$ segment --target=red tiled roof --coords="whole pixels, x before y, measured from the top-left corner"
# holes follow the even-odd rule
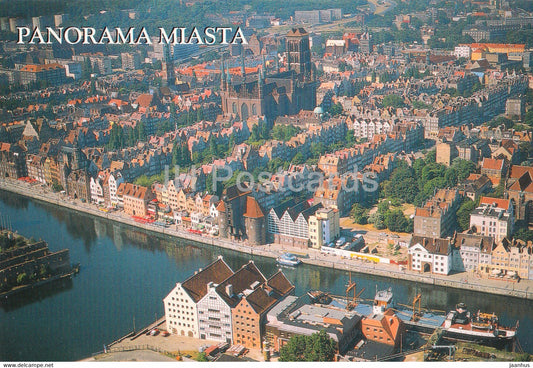
[[[233,272],[229,266],[224,262],[222,258],[220,258],[182,283],[182,287],[186,290],[194,301],[196,303],[207,294],[207,284],[210,282],[217,284],[222,282],[233,274]]]
[[[264,217],[264,214],[254,197],[250,196],[249,195],[246,199],[246,210],[243,216],[245,217],[252,218],[260,218]]]
[[[481,197],[480,201],[480,205],[493,205],[495,204],[497,208],[505,209],[505,210],[509,209],[509,203],[510,203],[508,199],[495,198],[487,197]]]
[[[483,158],[482,169],[497,170],[503,170],[504,160],[502,159]]]
[[[21,71],[34,72],[39,72],[48,70],[63,69],[65,68],[61,65],[56,63],[52,63],[50,64],[37,65],[33,64],[25,65],[20,69]]]

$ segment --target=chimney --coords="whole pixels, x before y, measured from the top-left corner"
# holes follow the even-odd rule
[[[207,292],[211,291],[210,290],[214,285],[214,283],[213,282],[209,282],[208,284],[207,282]]]
[[[233,292],[233,288],[232,284],[228,284],[227,286],[226,284],[226,294],[230,297],[232,297],[234,295]]]

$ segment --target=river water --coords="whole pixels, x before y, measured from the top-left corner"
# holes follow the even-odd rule
[[[148,233],[131,227],[22,197],[11,193],[0,191],[0,215],[9,219],[12,228],[24,236],[47,241],[52,252],[68,247],[72,263],[81,263],[81,272],[70,281],[53,283],[26,293],[11,297],[9,301],[0,303],[0,360],[59,361],[79,360],[103,349],[103,344],[112,342],[133,330],[134,323],[137,329],[144,327],[163,315],[163,299],[178,281],[182,281],[215,259],[220,253],[232,268],[237,269],[251,257],[233,251]],[[447,310],[463,300],[472,310],[498,313],[502,324],[512,324],[520,320],[519,340],[525,351],[533,352],[533,301],[502,297],[461,290],[443,288],[399,280],[352,273],[352,280],[356,281],[358,290],[365,288],[361,298],[373,299],[376,289],[392,288],[397,302],[407,304],[417,293],[422,292],[422,306],[437,310]],[[287,276],[296,286],[296,295],[301,295],[310,289],[320,289],[343,295],[349,277],[347,272],[313,266],[303,265],[294,269],[283,269]],[[273,259],[252,256],[255,262],[267,278],[278,269]]]

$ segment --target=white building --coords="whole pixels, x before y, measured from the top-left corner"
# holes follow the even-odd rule
[[[217,207],[217,203],[212,203],[210,207],[210,217],[214,217],[212,218],[217,219],[219,215],[219,212],[216,207]]]
[[[167,331],[173,334],[197,338],[203,336],[199,333],[198,318],[198,310],[197,306],[200,300],[207,295],[211,285],[216,282],[220,283],[233,274],[232,270],[223,260],[220,255],[219,258],[204,269],[201,269],[188,279],[181,283],[177,283],[175,288],[163,299]],[[202,308],[202,316],[205,314]],[[206,338],[204,333],[203,338]]]
[[[480,204],[470,215],[470,228],[475,230],[476,233],[487,236],[493,237],[498,244],[503,238],[511,236],[514,225],[514,211],[512,202],[507,199],[502,199],[486,197],[481,197]]]
[[[90,182],[90,186],[91,202],[96,204],[100,204],[104,202],[104,195],[102,181],[99,177],[95,178],[91,177]]]
[[[109,193],[110,203],[113,206],[117,206],[119,203],[119,199],[117,195],[117,190],[120,184],[124,182],[124,180],[120,172],[116,171],[115,172],[110,174],[108,180]]]
[[[359,139],[366,138],[370,140],[377,134],[385,134],[391,131],[395,123],[379,119],[361,119],[355,119],[352,126],[354,131],[355,138]]]
[[[253,292],[254,288],[268,281],[257,268],[254,263],[250,261],[229,277],[219,284],[213,282],[208,284],[206,295],[197,303],[198,313],[198,325],[200,338],[205,339],[232,343],[233,339],[232,316],[231,310],[239,303],[243,295],[248,295]]]
[[[448,275],[452,268],[453,259],[452,256],[452,248],[449,239],[431,238],[415,235],[412,237],[408,252],[408,265],[409,269],[426,273],[431,273]]]
[[[311,246],[314,248],[319,249],[324,245],[326,245],[331,242],[340,235],[339,216],[339,211],[335,208],[322,208],[317,210],[315,214],[309,217],[309,238],[311,242]]]
[[[462,272],[466,271],[471,272],[479,270],[479,265],[491,265],[491,253],[494,246],[494,238],[476,234],[460,233],[455,236],[455,245],[453,253],[453,264],[452,269],[456,271]]]
[[[217,286],[219,285],[212,282],[207,285],[208,291],[206,295],[198,302],[198,318],[199,338],[205,339],[232,343],[232,329],[231,308],[217,292]],[[228,285],[228,289],[223,292],[233,296],[232,285]]]
[[[270,240],[278,244],[294,246],[302,248],[307,248],[309,244],[309,217],[314,214],[318,209],[323,207],[321,203],[312,206],[306,201],[302,201],[295,205],[293,200],[289,200],[276,207],[271,208],[267,215],[268,235]]]
[[[464,45],[459,45],[461,46],[456,46],[453,53],[457,58],[461,58],[461,57],[465,58],[470,59],[471,55],[471,50],[470,46]]]

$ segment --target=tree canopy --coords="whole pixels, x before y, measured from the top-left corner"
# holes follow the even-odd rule
[[[301,336],[299,335],[291,337],[287,344],[280,349],[280,361],[285,362],[302,361],[306,361],[310,362],[315,361],[333,361],[336,353],[336,348],[334,340],[330,338],[324,330],[322,330],[310,336]]]

